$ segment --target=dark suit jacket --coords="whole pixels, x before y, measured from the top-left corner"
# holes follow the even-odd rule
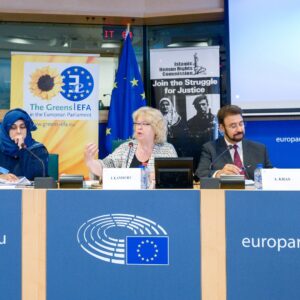
[[[195,174],[200,178],[203,177],[211,177],[216,171],[221,169],[227,164],[234,164],[229,151],[226,152],[227,146],[223,136],[214,141],[211,141],[203,145],[199,164]],[[263,164],[264,168],[272,168],[265,145],[255,142],[249,140],[243,139],[242,143],[243,151],[243,156],[244,166],[246,170],[246,174],[249,179],[254,179],[254,172],[256,165],[260,163]],[[221,155],[222,151],[225,154]]]

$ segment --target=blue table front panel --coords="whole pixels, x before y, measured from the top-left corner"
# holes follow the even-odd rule
[[[0,193],[0,299],[11,300],[16,300],[21,299],[21,200],[22,194],[21,190],[1,190]]]
[[[47,191],[47,300],[83,300],[101,299],[114,300],[126,299],[131,300],[170,300],[197,300],[201,299],[200,290],[200,202],[199,191],[87,191],[82,190],[74,191],[64,191]]]
[[[300,192],[260,191],[227,191],[226,196],[226,234],[227,256],[227,300],[264,300],[268,299],[277,300],[300,300],[300,294]]]

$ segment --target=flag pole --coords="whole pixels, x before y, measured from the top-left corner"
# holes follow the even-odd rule
[[[127,25],[126,34],[126,38],[127,36],[130,32],[130,23],[128,23]]]

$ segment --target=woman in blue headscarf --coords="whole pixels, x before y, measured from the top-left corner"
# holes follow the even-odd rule
[[[25,176],[27,179],[32,180],[36,177],[43,177],[47,176],[48,166],[48,152],[46,148],[43,144],[37,142],[32,138],[31,131],[35,131],[37,128],[28,113],[21,109],[17,108],[9,111],[6,113],[0,126],[0,176],[5,179],[13,181],[17,178],[13,176]]]

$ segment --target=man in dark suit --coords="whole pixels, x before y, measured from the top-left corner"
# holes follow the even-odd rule
[[[238,106],[232,105],[226,105],[219,110],[218,114],[219,130],[224,133],[224,137],[221,137],[214,141],[211,141],[203,145],[202,151],[196,174],[199,178],[204,177],[212,177],[219,178],[221,174],[233,175],[234,174],[244,174],[247,179],[254,179],[254,171],[258,163],[263,164],[263,168],[272,168],[265,145],[244,139],[245,131],[244,123],[242,115],[242,110]]]

